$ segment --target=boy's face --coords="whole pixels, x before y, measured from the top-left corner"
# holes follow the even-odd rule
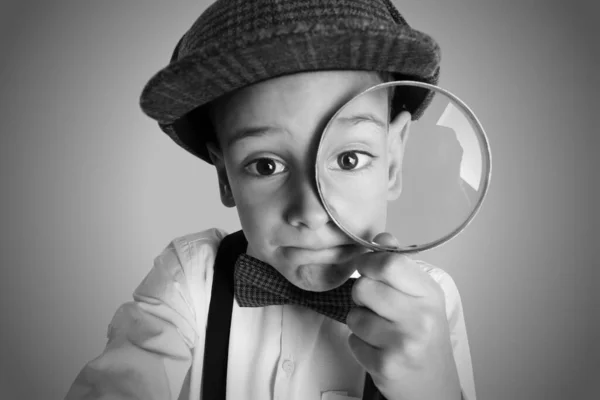
[[[249,86],[217,102],[212,112],[220,149],[209,145],[210,153],[218,172],[222,198],[225,205],[237,207],[242,228],[248,241],[248,254],[272,265],[293,284],[305,290],[318,291],[330,290],[344,283],[354,273],[337,265],[365,251],[342,232],[330,218],[320,202],[315,182],[315,159],[321,133],[334,113],[352,97],[365,89],[382,82],[376,73],[357,71],[318,71],[284,76]],[[404,127],[394,121],[387,129],[378,128],[373,124],[362,129],[353,129],[346,139],[343,135],[328,143],[325,153],[326,166],[336,181],[352,186],[361,195],[342,204],[346,211],[354,211],[353,227],[372,236],[385,230],[387,200],[399,191],[399,135]],[[354,108],[357,114],[369,114],[388,123],[388,99],[386,91],[381,90],[363,98]]]

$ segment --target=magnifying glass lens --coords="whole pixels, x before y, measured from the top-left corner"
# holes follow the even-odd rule
[[[357,241],[377,250],[405,252],[423,250],[441,244],[458,234],[472,219],[481,205],[489,183],[491,164],[488,142],[482,127],[470,109],[454,95],[438,87],[417,82],[400,81],[392,84],[379,85],[356,96],[342,107],[329,122],[323,133],[317,156],[317,184],[322,201],[330,216],[340,228]],[[390,112],[389,96],[400,87],[405,91],[410,86],[410,90],[433,91],[433,100],[420,118],[414,122],[407,111]],[[379,246],[371,241],[377,234],[384,231],[392,233],[401,244],[396,247]]]

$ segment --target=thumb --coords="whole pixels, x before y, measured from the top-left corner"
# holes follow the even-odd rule
[[[382,232],[375,236],[372,241],[375,243],[388,247],[399,247],[400,245],[399,241],[390,233],[386,232]]]

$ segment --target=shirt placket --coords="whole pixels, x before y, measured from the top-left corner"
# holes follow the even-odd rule
[[[289,326],[292,322],[288,315],[286,318],[286,310],[287,306],[281,306],[281,335],[280,354],[276,370],[274,384],[274,400],[286,400],[290,384],[295,368],[294,346],[295,344],[293,340],[290,336],[290,330],[294,328]]]

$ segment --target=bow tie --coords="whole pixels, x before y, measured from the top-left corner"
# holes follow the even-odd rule
[[[271,305],[293,304],[306,307],[345,324],[348,313],[356,304],[352,299],[351,292],[355,279],[351,278],[342,285],[332,290],[323,292],[313,292],[300,289],[289,282],[272,266],[246,254],[241,254],[236,261],[234,275],[234,282],[235,297],[241,307],[261,307]]]

